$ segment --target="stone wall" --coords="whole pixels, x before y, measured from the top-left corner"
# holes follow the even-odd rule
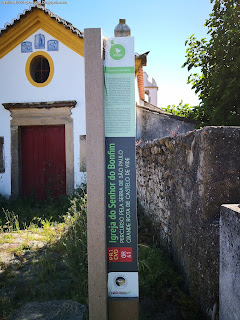
[[[145,106],[137,106],[136,111],[137,126],[136,124],[136,134],[137,140],[141,140],[146,141],[173,135],[176,133],[181,134],[190,131],[194,130],[196,123],[195,121],[174,115],[168,113],[164,111],[145,102]]]
[[[151,143],[140,145],[137,149],[137,176],[138,198],[146,213],[151,216],[156,230],[163,244],[169,251],[183,274],[192,293],[196,293],[203,310],[207,313],[211,313],[211,309],[218,303],[219,263],[219,217],[221,203],[236,203],[240,197],[240,127],[205,127],[204,129],[193,131],[175,138],[156,139]]]
[[[219,280],[220,308],[220,320],[236,320],[240,319],[240,209],[239,205],[235,204],[236,205],[226,205],[222,206],[221,210],[220,229],[220,276]]]

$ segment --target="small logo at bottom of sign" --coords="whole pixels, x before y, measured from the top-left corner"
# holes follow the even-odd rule
[[[121,287],[122,288],[126,287],[127,283],[126,277],[122,276],[124,275],[120,275],[116,277],[115,280],[115,284],[117,287]]]
[[[137,297],[139,296],[138,287],[138,273],[136,272],[120,272],[122,273],[115,272],[112,272],[108,273],[108,293],[109,297]]]

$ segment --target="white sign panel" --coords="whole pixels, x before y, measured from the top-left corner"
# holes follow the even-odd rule
[[[134,44],[134,38],[132,37],[117,37],[109,39],[106,41],[105,54],[106,52],[105,59],[105,63],[107,67],[118,67],[116,68],[122,67],[126,68],[127,67],[134,67],[135,65]]]

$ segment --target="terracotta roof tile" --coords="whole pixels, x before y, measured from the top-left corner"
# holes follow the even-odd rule
[[[144,91],[144,85],[143,74],[143,70],[142,66],[139,70],[139,72],[137,78],[139,91],[140,99],[144,101],[145,96]]]

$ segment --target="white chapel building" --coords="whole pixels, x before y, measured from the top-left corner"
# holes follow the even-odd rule
[[[84,63],[84,36],[81,31],[37,2],[35,5],[26,10],[10,23],[0,30],[0,194],[8,197],[29,196],[34,192],[41,200],[50,195],[69,194],[86,179],[85,156],[86,129],[85,112],[85,86]],[[135,59],[136,65],[135,70],[136,76],[146,61],[146,55],[138,55]],[[136,100],[140,100],[137,85]]]

